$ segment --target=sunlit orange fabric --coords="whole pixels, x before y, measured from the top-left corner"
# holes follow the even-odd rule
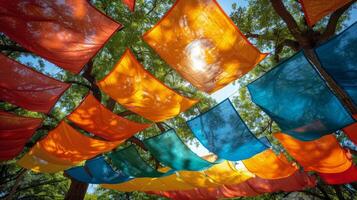
[[[137,1],[133,0],[122,0],[124,4],[125,3],[127,5],[131,12],[134,12],[135,8],[135,2]]]
[[[127,49],[112,71],[102,80],[97,85],[106,93],[126,108],[152,121],[163,121],[175,116],[189,108],[198,101],[186,98],[185,98],[166,86],[147,71],[143,67],[136,59],[129,49]]]
[[[283,191],[287,192],[296,191],[302,190],[306,188],[313,187],[316,185],[316,178],[309,176],[305,173],[297,171],[290,176],[285,178],[272,180],[262,179],[258,177],[249,179],[249,180],[243,183],[234,185],[226,185],[216,188],[196,188],[192,190],[180,191],[170,191],[162,192],[154,191],[148,192],[152,194],[156,194],[175,200],[186,200],[190,199],[199,200],[206,200],[224,198],[244,197],[253,196],[257,196],[266,193],[278,192]]]
[[[35,132],[35,130],[42,124],[42,119],[31,118],[27,117],[17,116],[17,115],[1,111],[0,112],[0,160],[8,160],[13,158],[20,154],[23,149],[25,145]]]
[[[281,153],[281,154],[277,156],[271,149],[268,149],[248,159],[242,161],[249,171],[258,176],[265,179],[276,179],[288,177],[298,170],[298,168],[294,165],[288,161],[284,154]]]
[[[211,93],[221,88],[240,77],[249,71],[257,64],[267,56],[261,52],[250,43],[224,12],[215,0],[177,0],[173,6],[161,20],[161,21],[145,34],[143,38],[162,58],[186,79],[200,90]]]
[[[48,113],[61,95],[71,85],[56,80],[38,72],[7,57],[0,53],[0,61],[1,65],[0,70],[0,100],[5,101],[23,108],[33,111]],[[3,23],[0,27],[4,26],[6,25]],[[0,24],[1,22],[1,16],[0,18]],[[2,2],[1,0],[0,6]]]
[[[17,163],[19,165],[24,168],[29,169],[36,172],[49,173],[55,173],[69,168],[73,165],[69,162],[66,164],[57,164],[60,163],[64,163],[64,161],[51,155],[48,155],[45,150],[40,147],[38,143],[33,147],[32,147],[30,151],[23,156]]]
[[[117,115],[105,108],[92,94],[88,94],[82,102],[67,118],[83,129],[110,141],[114,141],[125,140],[133,135],[138,132],[143,130],[150,126],[150,124],[142,124],[131,121]]]
[[[237,169],[235,167],[233,163],[229,161],[224,161],[224,162],[217,164],[214,165],[208,169],[207,169],[203,171],[206,176],[207,177],[215,183],[222,185],[225,184],[238,184],[243,182],[255,176],[254,174],[250,173],[247,169],[242,167]]]
[[[357,144],[357,123],[355,123],[342,129],[343,131],[354,144]]]
[[[315,24],[324,17],[332,13],[346,4],[352,1],[350,0],[327,0],[329,1],[323,0],[299,0],[302,6],[305,16],[307,22],[309,26],[313,26]]]
[[[346,153],[339,144],[336,138],[332,134],[324,136],[316,140],[310,141],[301,141],[294,138],[286,134],[278,133],[274,135],[280,142],[292,157],[297,161],[303,166],[305,171],[314,171],[322,173],[337,173],[342,172],[346,170],[350,167],[352,163],[347,157]]]
[[[322,179],[322,180],[328,184],[349,184],[347,183],[357,182],[357,169],[355,165],[352,165],[349,169],[343,172],[339,173],[319,173],[319,175]]]
[[[113,21],[95,8],[86,0],[66,0],[60,1],[38,0],[0,0],[0,32],[4,33],[25,48],[63,68],[74,73],[79,73],[85,64],[91,59],[110,37],[121,25]]]
[[[38,142],[39,147],[48,154],[59,159],[61,162],[53,161],[54,164],[63,164],[61,165],[75,164],[80,162],[91,158],[97,155],[111,150],[117,147],[117,146],[124,141],[120,141],[110,142],[93,139],[82,134],[78,132],[68,124],[62,121],[56,128],[50,131],[46,137],[42,140]]]

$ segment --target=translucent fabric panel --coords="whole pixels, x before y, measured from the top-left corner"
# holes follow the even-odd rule
[[[235,161],[247,159],[268,148],[252,134],[235,109],[229,99],[227,99],[208,111],[187,122],[188,125],[194,134],[203,145],[210,151],[222,158]]]
[[[145,129],[151,125],[149,124],[142,124],[131,121],[119,116],[115,114],[109,110],[103,105],[90,93],[84,99],[81,103],[67,118],[81,128],[98,136],[110,141],[117,141],[121,140],[123,141],[131,137],[136,133]]]
[[[288,177],[298,170],[297,166],[293,164],[288,161],[284,154],[280,153],[281,154],[277,155],[270,149],[268,149],[246,160],[242,161],[249,171],[262,178],[267,179],[276,179]]]
[[[314,25],[320,20],[326,16],[329,15],[346,4],[352,1],[350,0],[327,0],[329,1],[323,0],[299,0],[302,6],[307,24],[312,27]]]
[[[166,14],[151,30],[144,34],[143,39],[173,68],[187,80],[200,90],[210,93],[216,91],[250,71],[253,67],[265,58],[266,54],[263,54],[249,42],[231,20],[224,12],[215,0],[192,0],[188,1],[182,0],[177,0],[170,10]]]
[[[122,0],[124,4],[125,3],[126,4],[131,12],[134,12],[135,8],[135,4],[136,0]]]
[[[0,109],[0,160],[7,160],[11,159],[15,157],[22,152],[25,145],[28,141],[33,135],[35,133],[36,129],[40,127],[42,123],[42,119],[25,117],[20,116],[2,111]]]
[[[186,183],[175,174],[172,174],[172,175],[164,177],[156,178],[137,178],[127,182],[119,184],[102,184],[101,187],[109,189],[112,189],[117,190],[123,192],[144,191],[161,191],[182,190],[189,190],[194,188],[194,187]]]
[[[353,143],[357,145],[357,123],[355,123],[342,129],[343,131]]]
[[[182,96],[162,83],[146,70],[144,68],[136,59],[129,49],[127,49],[114,68],[105,78],[98,82],[98,86],[106,93],[119,103],[128,109],[152,121],[162,121],[174,117],[180,113],[185,111],[197,102],[197,100],[189,99]]]
[[[248,88],[254,103],[255,103],[276,122],[284,133],[289,134],[297,139],[307,141],[316,139],[342,128],[354,122],[352,118],[334,94],[330,90],[322,79],[305,57],[303,53],[299,52],[285,61],[281,63],[258,79],[248,85]]]
[[[165,165],[175,170],[185,170],[196,171],[206,169],[214,164],[200,157],[189,149],[181,140],[173,129],[151,138],[144,140],[145,147],[152,153],[155,158]]]
[[[302,190],[316,186],[316,179],[304,173],[300,172],[296,172],[288,177],[280,179],[270,180],[262,179],[258,177],[250,179],[245,182],[240,184],[228,185],[224,185],[220,187],[216,188],[196,188],[192,190],[180,191],[168,191],[164,192],[152,191],[148,193],[155,194],[169,198],[175,200],[191,199],[198,200],[202,200],[228,198],[240,197],[257,196],[265,193],[282,192],[280,191],[290,192]]]
[[[228,161],[224,161],[224,162],[214,165],[208,169],[203,171],[208,179],[212,180],[213,182],[221,185],[226,184],[238,184],[243,182],[255,176],[255,175],[248,171],[245,167],[241,167],[237,169],[232,162]]]
[[[301,141],[294,138],[288,135],[281,133],[276,133],[273,137],[277,138],[291,156],[298,162],[303,166],[305,171],[314,171],[322,173],[337,173],[342,172],[348,169],[352,164],[351,160],[349,160],[343,148],[339,144],[337,140],[334,135],[327,135],[313,141]]]
[[[73,178],[81,182],[93,184],[101,184],[105,183],[112,184],[124,182],[130,180],[131,178],[121,172],[114,171],[112,167],[106,162],[103,156],[101,156],[87,161],[86,162],[84,166],[75,167],[65,171],[65,173],[72,177]]]
[[[53,155],[48,155],[45,150],[40,147],[38,143],[33,147],[32,147],[30,151],[23,156],[17,163],[19,165],[24,168],[29,169],[36,172],[49,173],[55,173],[69,168],[73,165],[71,164],[57,164],[63,162],[63,161],[58,158],[51,156]]]
[[[31,111],[41,112],[45,113],[49,113],[51,109],[63,93],[69,88],[70,84],[63,83],[57,80],[40,73],[18,62],[7,57],[0,53],[0,61],[1,65],[0,72],[0,100],[8,102]],[[5,1],[1,1],[0,5]],[[1,13],[0,15],[0,23],[1,21]],[[2,9],[0,6],[0,10]]]
[[[357,169],[355,165],[352,165],[349,169],[343,172],[337,173],[319,173],[319,175],[324,182],[328,184],[335,185],[346,184],[350,183],[357,182]]]
[[[129,176],[136,177],[160,177],[168,174],[162,173],[158,171],[152,167],[145,161],[142,158],[134,146],[130,146],[124,149],[112,152],[108,155],[112,162],[113,166],[114,166],[125,174]]]
[[[103,187],[110,189],[116,189],[116,190],[129,192],[132,191],[161,191],[184,190],[188,190],[193,189],[199,187],[205,188],[210,187],[217,187],[225,183],[228,184],[241,183],[254,176],[254,175],[245,170],[237,170],[232,166],[227,166],[227,162],[222,162],[222,163],[214,165],[210,168],[206,170],[202,171],[179,171],[175,174],[168,176],[157,178],[137,178],[125,183],[114,185],[103,185]]]
[[[77,131],[72,127],[63,121],[61,121],[56,128],[50,131],[45,138],[38,142],[38,144],[43,151],[50,155],[57,158],[60,162],[56,161],[55,164],[75,164],[80,162],[91,158],[97,155],[102,153],[107,152],[117,147],[122,141],[109,142],[95,139],[86,136],[82,134]]]
[[[357,28],[357,22],[350,26],[350,27],[340,34],[326,43],[315,49],[322,66],[328,73],[338,84],[351,98],[357,106],[357,55],[357,34],[356,36]]]
[[[115,22],[92,6],[87,0],[69,0],[59,1],[37,0],[2,0],[0,3],[0,31],[4,33],[22,46],[40,56],[65,69],[75,73],[79,73],[86,63],[102,48],[104,44],[121,25]]]

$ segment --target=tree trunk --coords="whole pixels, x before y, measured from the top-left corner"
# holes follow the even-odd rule
[[[339,86],[329,74],[325,71],[317,57],[316,52],[312,49],[304,49],[305,54],[309,60],[313,63],[314,66],[321,76],[326,82],[327,84],[334,93],[352,114],[357,114],[357,109],[356,107],[349,96],[347,95],[345,91],[340,88]]]
[[[86,183],[79,182],[73,179],[71,179],[71,183],[70,188],[67,193],[65,197],[65,200],[83,200],[85,196],[88,186],[88,184]]]

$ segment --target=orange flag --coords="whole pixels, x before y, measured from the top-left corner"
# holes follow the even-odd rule
[[[30,163],[26,162],[26,165],[21,165],[30,169],[34,168],[44,162],[40,160],[44,160],[49,163],[57,165],[68,166],[76,164],[83,161],[94,157],[99,154],[109,151],[115,148],[121,143],[123,142],[122,140],[113,142],[109,142],[95,139],[88,137],[80,133],[73,128],[65,122],[61,121],[58,126],[49,132],[47,136],[36,144],[30,151],[27,156],[25,156],[24,160],[32,160],[34,161],[39,160],[36,162]],[[22,159],[19,162],[23,164]],[[35,158],[28,159],[32,156]]]
[[[126,4],[131,12],[134,12],[135,8],[135,2],[137,1],[133,0],[122,0],[124,4]]]
[[[104,107],[90,92],[81,103],[67,118],[83,129],[110,141],[123,141],[134,135],[136,133],[145,129],[151,125],[149,124],[142,124],[131,121],[117,115],[113,113]]]
[[[348,169],[352,164],[352,163],[348,158],[345,151],[342,149],[334,135],[331,134],[312,141],[301,141],[294,138],[286,134],[280,133],[273,134],[280,142],[292,157],[297,161],[303,166],[305,171],[314,171],[322,173],[337,173],[342,172]]]
[[[180,95],[168,87],[143,68],[143,66],[137,61],[132,53],[127,49],[112,71],[103,79],[98,82],[98,87],[119,103],[128,109],[152,121],[159,122],[174,117],[180,113],[185,111],[197,102],[197,100],[189,99]]]
[[[265,179],[278,179],[287,177],[291,175],[299,169],[294,165],[288,161],[284,154],[281,153],[281,154],[277,156],[271,149],[268,149],[248,159],[242,161],[249,171],[258,176]]]
[[[224,12],[215,0],[177,0],[170,10],[166,14],[156,25],[142,37],[164,60],[187,80],[200,90],[211,93],[221,88],[245,74],[251,70],[256,65],[265,58],[266,54],[263,54],[249,42],[232,21]]]
[[[320,20],[324,17],[332,13],[338,9],[342,7],[348,3],[352,1],[350,0],[299,0],[299,1],[302,6],[305,16],[308,25],[312,27],[314,25]]]

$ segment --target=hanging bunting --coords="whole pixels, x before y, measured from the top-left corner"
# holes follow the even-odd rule
[[[172,129],[161,134],[150,138],[143,141],[144,145],[156,159],[165,165],[175,170],[182,170],[197,171],[205,169],[211,167],[216,162],[210,162],[200,157],[189,149],[178,136],[175,131]]]
[[[106,42],[121,26],[99,11],[86,0],[69,0],[63,1],[33,0],[29,1],[17,0],[2,0],[0,3],[0,31],[25,48],[32,52],[65,69],[74,73],[79,73],[84,66],[103,46]]]
[[[121,140],[123,141],[131,137],[136,133],[145,129],[151,125],[149,124],[142,124],[131,121],[117,115],[107,109],[90,93],[84,99],[81,103],[67,118],[81,128],[87,131],[105,139],[111,141],[117,141]]]
[[[351,165],[351,166],[348,170],[338,173],[318,173],[322,180],[326,183],[332,185],[348,184],[350,183],[357,182],[357,169],[355,165]]]
[[[259,140],[252,134],[235,109],[229,99],[227,99],[208,111],[187,122],[188,126],[201,143],[210,151],[222,158],[234,161],[247,159],[263,151],[268,148],[264,143]]]
[[[179,94],[165,85],[146,70],[143,67],[136,59],[129,49],[127,49],[114,68],[105,78],[98,82],[98,87],[119,103],[128,109],[144,117],[145,118],[155,122],[162,121],[169,119],[188,109],[197,102],[197,100],[189,99]]]
[[[36,145],[32,147],[30,151],[24,155],[21,159],[17,161],[17,164],[24,168],[29,169],[35,172],[48,173],[55,173],[69,168],[73,165],[69,163],[65,164],[59,164],[57,163],[62,163],[64,162],[60,159],[48,154],[45,150],[40,147],[37,142],[37,144]]]
[[[352,164],[351,160],[349,160],[344,149],[342,149],[334,135],[331,134],[312,141],[301,141],[294,138],[286,134],[280,133],[276,133],[273,137],[277,138],[291,156],[298,162],[303,166],[305,171],[314,171],[322,173],[337,173],[345,171],[349,168]]]
[[[323,0],[299,0],[300,3],[303,9],[303,10],[307,24],[311,27],[315,25],[316,23],[326,16],[329,15],[345,5],[350,2],[352,1],[350,0],[327,0],[329,1]]]
[[[228,84],[247,73],[267,56],[263,54],[249,42],[230,18],[224,12],[215,0],[192,0],[188,1],[182,0],[177,0],[170,10],[166,14],[152,29],[145,33],[143,39],[174,69],[197,88],[208,93],[213,93]]]
[[[329,41],[323,44],[319,47],[315,49],[317,55],[322,65],[325,70],[336,82],[350,97],[357,107],[357,60],[355,52],[357,51],[357,22]]]
[[[10,113],[4,112],[0,110],[0,160],[8,160],[12,159],[21,153],[25,145],[33,135],[37,129],[42,125],[42,119],[25,117],[15,115]]]
[[[135,4],[136,0],[122,0],[124,4],[126,4],[131,12],[134,12],[135,8]]]
[[[217,187],[223,184],[238,184],[243,182],[255,176],[243,168],[237,169],[231,164],[226,161],[221,163],[214,165],[210,168],[206,170],[202,171],[179,171],[176,173],[168,176],[157,178],[137,178],[124,183],[118,184],[105,184],[101,186],[105,188],[113,189],[125,192],[140,191],[161,191],[184,190],[191,190],[198,187]]]
[[[118,183],[125,182],[131,179],[130,177],[126,175],[119,171],[114,171],[114,170],[105,160],[103,156],[101,156],[96,158],[89,160],[86,161],[84,166],[75,167],[65,171],[66,174],[80,182],[91,184],[101,184],[105,183],[110,184],[114,184]]]
[[[282,131],[300,140],[308,141],[316,139],[340,129],[354,122],[352,117],[338,99],[331,91],[326,84],[308,61],[302,52],[299,52],[274,68],[247,86],[254,102],[278,124]]]
[[[122,141],[109,142],[100,140],[93,139],[82,134],[77,131],[65,122],[61,121],[57,126],[57,127],[50,131],[45,138],[38,142],[36,144],[30,151],[30,152],[20,159],[19,164],[24,167],[36,171],[38,167],[40,171],[42,167],[40,166],[45,165],[44,169],[47,170],[46,166],[46,162],[57,165],[63,165],[67,168],[71,166],[93,157],[97,155],[111,150],[117,147]],[[32,162],[27,162],[28,160],[32,160]],[[47,171],[41,171],[42,173]],[[41,161],[44,160],[45,162]]]
[[[226,185],[216,188],[196,188],[192,190],[180,191],[151,191],[147,193],[152,194],[156,194],[174,200],[205,200],[227,198],[243,197],[258,196],[265,193],[281,192],[282,191],[286,192],[290,192],[302,190],[309,188],[315,187],[316,183],[316,179],[312,177],[305,173],[298,171],[288,177],[280,179],[270,180],[263,179],[258,177],[250,179],[240,184],[230,185]]]
[[[63,93],[69,88],[70,84],[63,83],[57,80],[40,73],[18,62],[7,57],[0,53],[0,61],[1,65],[0,70],[0,100],[8,102],[31,111],[41,112],[45,113],[49,113],[54,105]],[[0,15],[0,23],[1,21],[1,13]],[[0,14],[2,9],[0,8]]]
[[[297,171],[298,169],[296,165],[294,165],[288,161],[284,154],[280,153],[281,154],[277,155],[270,149],[268,149],[248,159],[242,161],[249,171],[258,176],[261,178],[268,179],[278,179],[287,177],[291,175]]]
[[[143,159],[135,148],[135,147],[131,145],[131,146],[127,147],[127,148],[115,151],[112,152],[108,155],[112,162],[113,166],[125,174],[132,177],[157,177],[166,176],[172,173],[172,172],[163,173],[158,171],[152,167],[145,161]]]

